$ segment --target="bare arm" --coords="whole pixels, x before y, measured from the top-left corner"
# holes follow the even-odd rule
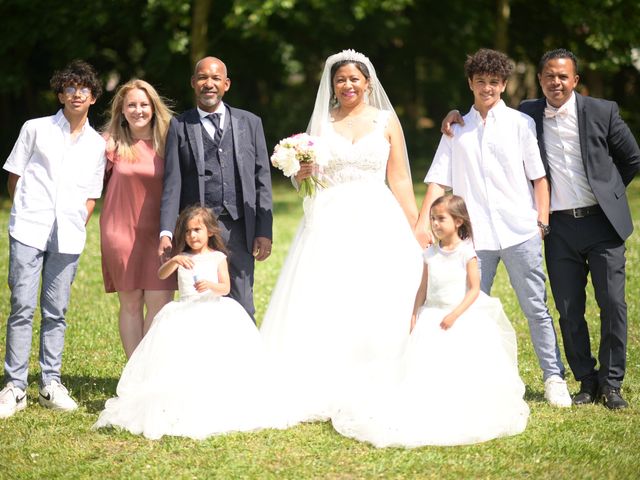
[[[444,195],[446,190],[444,186],[434,183],[430,183],[424,198],[415,230],[416,237],[423,248],[433,243],[434,241],[433,236],[430,230],[430,211],[432,203],[438,198]]]
[[[95,208],[96,200],[94,199],[87,199],[86,203],[87,217],[85,222],[85,226],[87,225],[92,215]]]
[[[467,285],[468,289],[461,303],[445,316],[439,326],[446,331],[448,329],[454,324],[458,317],[468,309],[479,296],[480,286],[480,278],[477,258],[474,257],[467,262]]]
[[[405,144],[400,125],[396,118],[392,116],[388,127],[387,136],[390,143],[390,152],[387,167],[387,179],[390,188],[400,205],[411,227],[414,228],[418,217],[418,213],[410,174],[405,158]]]
[[[17,183],[20,177],[20,176],[17,175],[13,173],[9,173],[7,185],[9,195],[11,199],[13,199]]]
[[[410,332],[414,329],[416,323],[418,311],[425,302],[428,283],[428,267],[426,263],[423,266],[423,273],[421,283],[416,294],[413,311],[411,319]]]
[[[441,133],[449,137],[453,137],[453,133],[452,124],[458,124],[464,127],[464,121],[462,116],[458,110],[450,110],[442,121],[441,126]]]
[[[543,224],[548,225],[549,223],[550,195],[549,184],[546,177],[541,177],[541,178],[534,180],[534,199],[538,215],[537,220]],[[541,231],[541,236],[544,237],[542,230]]]
[[[158,271],[158,275],[160,279],[164,279],[168,278],[171,274],[175,272],[179,266],[189,269],[193,268],[194,264],[193,260],[189,257],[185,255],[176,255],[161,265]]]

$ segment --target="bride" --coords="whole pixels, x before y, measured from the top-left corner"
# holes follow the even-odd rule
[[[326,186],[304,201],[304,216],[281,272],[260,330],[267,346],[306,397],[306,420],[325,419],[343,403],[344,382],[357,368],[377,362],[383,365],[400,355],[409,334],[408,325],[422,270],[421,250],[413,234],[413,228],[418,216],[402,128],[369,59],[361,53],[346,50],[329,57],[325,65],[307,133],[321,138],[330,154],[329,163],[323,168],[303,167],[295,178],[298,183],[313,174]]]

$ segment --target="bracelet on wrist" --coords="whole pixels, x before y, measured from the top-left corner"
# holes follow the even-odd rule
[[[545,236],[549,234],[551,230],[550,226],[547,224],[545,224],[538,220],[537,222],[537,226],[542,230],[543,236]]]

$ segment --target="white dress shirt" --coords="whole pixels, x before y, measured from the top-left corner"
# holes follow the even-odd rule
[[[463,197],[467,205],[474,232],[474,243],[477,250],[498,250],[522,243],[539,234],[536,211],[531,181],[546,176],[538,147],[534,120],[528,116],[508,107],[500,100],[487,114],[485,122],[474,106],[464,117],[464,126],[454,125],[454,137],[443,135],[431,166],[425,179],[426,183],[436,183],[453,189],[453,193]]]
[[[88,199],[97,199],[101,196],[105,166],[105,140],[86,121],[80,134],[72,140],[69,123],[61,110],[56,115],[29,120],[23,125],[18,138],[3,168],[7,171],[19,176],[14,195],[8,232],[15,240],[40,250],[45,250],[54,224],[57,223],[57,240],[59,253],[80,254],[84,247],[86,236],[85,224],[87,217],[86,203]]]
[[[547,159],[550,170],[551,193],[550,206],[551,211],[577,208],[591,206],[598,203],[588,182],[582,159],[580,144],[575,93],[573,93],[569,100],[557,110],[547,103],[547,110],[556,113],[552,118],[544,117],[543,122],[544,141]]]

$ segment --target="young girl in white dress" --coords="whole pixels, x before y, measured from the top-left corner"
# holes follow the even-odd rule
[[[107,401],[94,427],[115,426],[152,439],[166,435],[185,436],[198,439],[227,432],[255,430],[261,428],[286,428],[294,423],[292,402],[296,401],[278,385],[267,363],[261,337],[253,322],[242,307],[235,300],[222,296],[229,293],[230,283],[224,245],[212,210],[195,205],[182,212],[177,223],[175,235],[175,251],[180,252],[160,267],[159,276],[164,279],[177,270],[180,299],[166,305],[155,317],[149,331],[136,349],[125,367],[117,388],[117,397]]]
[[[472,230],[464,200],[457,196],[444,196],[435,201],[431,209],[431,227],[439,242],[425,250],[423,278],[417,294],[410,327],[412,333],[402,360],[384,372],[376,372],[354,388],[360,391],[353,403],[337,411],[332,418],[334,427],[342,434],[380,447],[393,446],[452,445],[476,443],[502,436],[518,434],[526,428],[529,410],[523,399],[524,385],[518,374],[516,341],[515,334],[498,300],[480,292],[478,263],[472,243]]]

